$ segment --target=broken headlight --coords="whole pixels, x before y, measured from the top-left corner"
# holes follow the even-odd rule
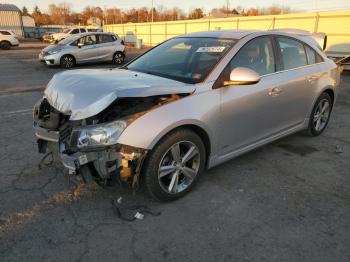
[[[85,126],[74,131],[78,132],[77,147],[81,149],[89,147],[95,147],[112,145],[116,144],[119,137],[128,124],[124,121],[115,121],[109,123],[89,126]]]

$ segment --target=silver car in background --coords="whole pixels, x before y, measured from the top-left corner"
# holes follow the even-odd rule
[[[175,37],[150,50],[121,68],[110,70],[81,70],[67,71],[55,75],[46,88],[43,99],[34,106],[34,125],[40,153],[50,154],[73,174],[80,175],[89,180],[93,177],[103,181],[115,176],[137,188],[139,181],[143,181],[147,191],[154,197],[161,200],[173,200],[181,197],[191,190],[205,168],[210,168],[265,144],[298,131],[305,130],[312,136],[319,136],[326,128],[338,93],[340,77],[336,64],[325,56],[317,42],[311,36],[275,31],[214,31],[196,33]]]
[[[77,34],[69,37],[61,41],[56,45],[50,45],[42,50],[39,55],[39,60],[45,63],[46,65],[51,66],[59,65],[64,68],[71,68],[78,64],[83,63],[94,62],[109,61],[118,64],[123,64],[125,57],[125,46],[123,40],[113,33],[109,33],[89,32],[91,33]]]

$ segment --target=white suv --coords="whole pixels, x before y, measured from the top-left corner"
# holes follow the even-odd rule
[[[85,28],[80,28],[79,27],[75,28],[65,29],[63,32],[59,33],[52,34],[52,41],[57,42],[62,40],[72,35],[83,33],[85,33],[89,31]]]
[[[0,29],[0,49],[8,50],[12,47],[20,45],[19,44],[19,42],[17,38],[18,37],[16,34],[9,30],[4,30]]]

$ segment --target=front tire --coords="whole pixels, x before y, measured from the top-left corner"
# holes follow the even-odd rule
[[[4,50],[9,50],[11,48],[11,44],[9,42],[5,41],[4,41],[0,43],[0,48]]]
[[[332,110],[333,102],[329,94],[325,93],[322,93],[320,97],[317,100],[311,113],[310,119],[309,122],[308,131],[309,135],[314,136],[318,136],[324,131],[328,124]]]
[[[67,69],[73,68],[75,66],[76,62],[74,57],[70,55],[65,55],[61,57],[60,62],[61,67]]]
[[[178,129],[165,136],[154,148],[149,154],[144,165],[142,178],[145,180],[145,186],[148,193],[155,199],[163,201],[171,201],[182,197],[192,189],[204,169],[206,160],[205,153],[206,155],[205,147],[200,137],[192,131],[187,129]]]

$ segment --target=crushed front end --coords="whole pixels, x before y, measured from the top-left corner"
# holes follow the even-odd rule
[[[43,154],[51,154],[55,162],[60,163],[68,170],[70,174],[81,175],[86,182],[92,179],[97,179],[105,181],[113,176],[119,177],[122,181],[129,182],[135,187],[138,183],[139,175],[141,171],[141,165],[147,154],[147,150],[121,145],[115,142],[131,120],[122,116],[126,115],[115,114],[115,109],[106,110],[97,116],[86,119],[73,121],[68,119],[71,117],[58,111],[50,105],[46,98],[42,98],[34,107],[33,115],[34,119],[34,126],[38,147],[38,151]],[[118,118],[121,117],[121,120],[113,120]]]
[[[172,95],[174,94],[145,97],[121,98],[116,100],[109,106],[97,114],[85,119],[77,120],[71,120],[71,116],[63,113],[54,108],[45,97],[39,101],[34,107],[33,115],[34,119],[34,126],[39,152],[43,154],[52,154],[53,160],[63,165],[72,174],[80,175],[87,181],[94,179],[104,180],[105,181],[113,176],[117,176],[122,182],[129,182],[135,188],[138,184],[143,162],[145,159],[148,151],[145,149],[118,144],[118,139],[127,126],[140,117],[155,108],[179,99],[186,95]]]

